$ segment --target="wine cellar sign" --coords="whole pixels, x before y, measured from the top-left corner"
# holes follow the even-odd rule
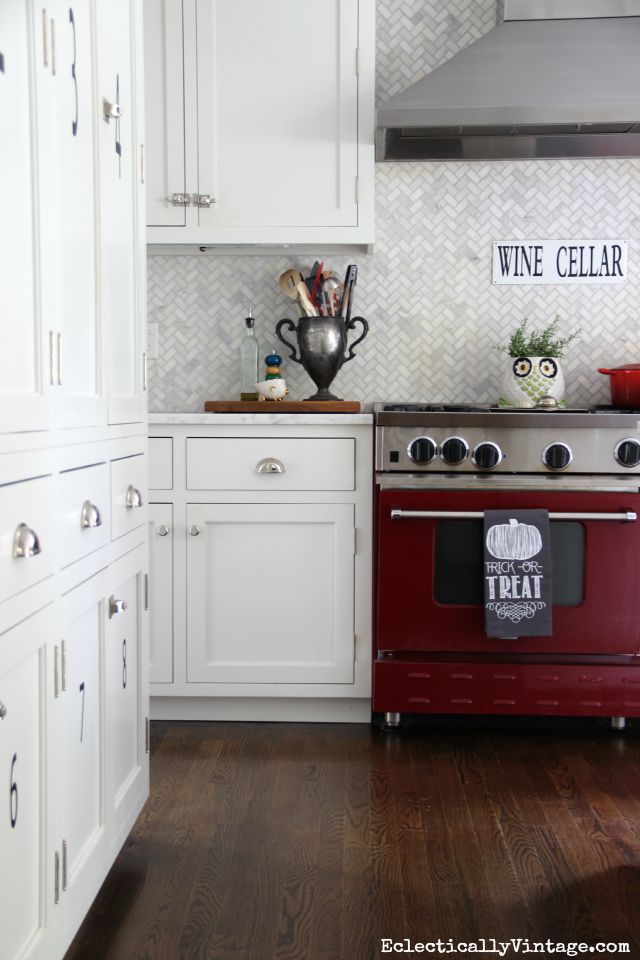
[[[544,510],[490,510],[485,512],[484,525],[484,568],[485,630],[488,637],[509,638],[525,636],[548,636],[552,635],[551,576],[548,511]]]
[[[627,278],[627,254],[628,242],[624,240],[525,240],[493,241],[493,284],[593,284],[597,283],[618,284],[625,283]]]

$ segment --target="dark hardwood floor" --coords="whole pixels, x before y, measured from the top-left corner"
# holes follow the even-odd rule
[[[490,722],[468,719],[411,724],[403,734],[389,735],[363,725],[156,722],[152,727],[152,791],[148,802],[67,955],[66,960],[376,960],[381,956],[381,939],[428,941],[528,938],[532,941],[629,941],[631,957],[640,957],[640,739],[637,729],[618,738],[599,722]]]

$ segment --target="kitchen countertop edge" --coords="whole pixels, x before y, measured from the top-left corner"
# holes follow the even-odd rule
[[[150,413],[148,419],[149,426],[189,424],[194,425],[248,425],[252,426],[263,425],[323,425],[327,424],[356,425],[372,425],[374,418],[372,413],[346,414],[326,413],[305,414],[291,413],[287,414],[269,413],[174,413]]]

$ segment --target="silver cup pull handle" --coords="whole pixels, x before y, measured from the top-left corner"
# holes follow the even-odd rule
[[[157,529],[157,535],[161,537],[166,537],[169,533],[169,527],[166,525],[160,525]]]
[[[133,484],[129,484],[126,491],[125,500],[125,505],[127,509],[138,508],[143,506],[143,500],[140,492]]]
[[[108,605],[108,611],[109,619],[127,610],[127,604],[126,600],[118,599],[113,595],[109,598]]]
[[[32,557],[41,553],[41,547],[39,539],[35,531],[29,527],[26,523],[20,523],[17,527],[14,534],[12,554],[13,558],[18,559],[23,559]]]
[[[88,499],[84,501],[82,508],[80,525],[82,529],[93,528],[101,526],[103,521],[99,508]]]
[[[284,474],[286,470],[282,462],[275,458],[266,458],[261,460],[260,460],[256,466],[255,471],[258,474]]]

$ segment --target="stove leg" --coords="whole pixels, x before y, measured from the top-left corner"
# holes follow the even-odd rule
[[[395,729],[399,727],[401,722],[401,714],[398,712],[386,712],[384,715],[384,722],[385,728],[390,729]]]
[[[626,718],[617,716],[610,718],[611,728],[614,730],[624,730],[626,726]]]

